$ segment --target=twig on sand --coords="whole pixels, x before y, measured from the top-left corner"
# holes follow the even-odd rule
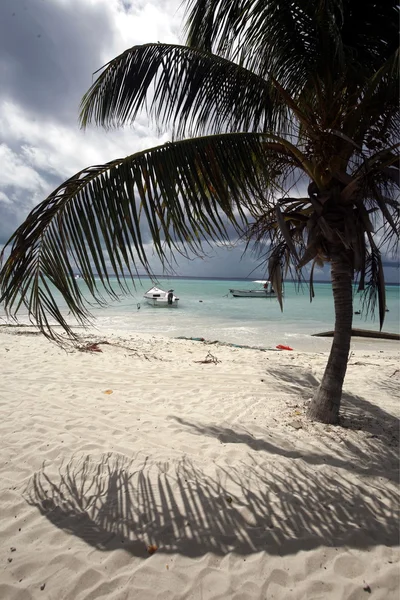
[[[221,362],[217,357],[212,354],[213,353],[208,352],[208,353],[204,360],[198,361],[194,361],[194,362],[202,364],[217,364]]]

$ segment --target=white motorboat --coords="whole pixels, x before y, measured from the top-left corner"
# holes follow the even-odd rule
[[[166,307],[170,308],[178,306],[179,298],[175,296],[172,289],[167,291],[161,289],[155,286],[154,286],[145,293],[144,296],[148,304],[157,307]]]
[[[261,287],[254,289],[229,289],[230,293],[235,297],[260,298],[277,298],[277,294],[273,289],[270,281],[263,281],[257,280],[252,283],[258,283]]]

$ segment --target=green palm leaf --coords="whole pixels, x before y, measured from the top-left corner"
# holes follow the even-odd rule
[[[366,71],[371,74],[395,52],[398,46],[398,6],[395,0],[377,3],[373,0],[367,0],[361,3],[339,0],[328,0],[322,3],[315,3],[308,0],[256,2],[252,0],[190,0],[188,4],[186,32],[188,45],[215,53],[231,60],[237,60],[240,56],[244,66],[264,78],[272,75],[291,92],[302,90],[317,77],[325,81],[330,78],[348,76],[348,83],[356,87],[364,80]]]
[[[260,193],[266,182],[274,177],[277,167],[289,160],[287,148],[262,134],[227,134],[171,143],[81,171],[59,187],[42,203],[36,207],[12,237],[2,255],[10,246],[11,252],[2,269],[1,299],[8,313],[15,314],[22,302],[45,335],[57,337],[48,319],[53,318],[71,335],[72,330],[57,305],[52,286],[59,290],[75,318],[83,324],[90,318],[90,308],[73,276],[74,268],[79,270],[94,301],[102,303],[106,301],[99,289],[99,283],[107,296],[116,299],[117,293],[109,279],[109,271],[116,275],[119,289],[124,293],[128,292],[125,275],[133,276],[139,264],[150,273],[143,232],[147,230],[152,241],[154,251],[164,265],[168,262],[169,251],[178,248],[183,252],[200,252],[203,240],[228,240],[227,224],[232,223],[239,233],[246,223],[244,207],[254,205],[254,191]]]
[[[285,112],[284,104],[279,103],[270,84],[250,71],[227,60],[204,51],[176,45],[158,44],[147,44],[132,47],[107,64],[83,98],[81,106],[81,122],[84,127],[90,122],[105,126],[120,126],[134,121],[139,111],[145,108],[158,122],[162,121],[165,127],[174,126],[177,130],[178,135],[197,134],[204,131],[264,131],[274,129]]]

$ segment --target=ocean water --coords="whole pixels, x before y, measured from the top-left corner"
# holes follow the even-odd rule
[[[147,304],[142,294],[154,284],[148,278],[130,284],[131,295],[123,296],[106,307],[93,306],[91,311],[94,319],[93,323],[100,332],[112,329],[128,333],[141,332],[176,337],[180,336],[202,338],[237,344],[265,347],[272,347],[283,344],[300,349],[326,350],[331,344],[331,338],[312,338],[312,334],[333,329],[334,323],[333,297],[330,284],[322,283],[315,284],[315,296],[311,304],[307,285],[300,289],[294,283],[286,282],[284,288],[284,309],[282,313],[276,299],[260,298],[234,298],[229,293],[230,288],[253,288],[258,286],[250,281],[182,278],[158,278],[157,285],[163,289],[173,289],[180,300],[178,308],[155,308]],[[383,330],[399,333],[400,287],[388,285],[386,290],[388,310]],[[353,327],[379,330],[378,314],[372,316],[354,315]],[[361,309],[360,294],[354,294],[354,312]],[[85,287],[83,280],[77,280],[84,293]],[[21,315],[21,322],[27,322],[26,315]],[[63,299],[59,297],[59,305],[64,306]]]

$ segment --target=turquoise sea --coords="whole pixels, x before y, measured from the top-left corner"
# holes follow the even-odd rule
[[[293,282],[284,283],[284,309],[282,313],[276,299],[258,298],[232,298],[229,293],[230,288],[253,288],[258,286],[248,280],[235,280],[180,278],[157,278],[157,285],[164,289],[172,288],[181,300],[177,309],[155,308],[146,304],[142,294],[153,285],[150,279],[144,277],[130,285],[131,295],[121,297],[107,307],[93,306],[92,311],[95,326],[101,331],[112,329],[128,333],[141,332],[171,336],[199,337],[231,343],[267,347],[284,344],[300,349],[312,348],[324,350],[332,341],[328,338],[311,338],[311,334],[333,329],[334,317],[332,291],[329,283],[315,283],[315,297],[310,304],[309,289],[305,284],[300,290]],[[383,330],[399,333],[400,287],[388,285],[386,290],[388,311]],[[354,315],[353,327],[379,330],[378,314],[372,316]],[[361,309],[360,294],[354,294],[354,312]],[[85,282],[78,280],[80,287],[85,290]],[[26,316],[21,315],[21,322],[27,322]],[[60,296],[60,305],[64,304]]]
[[[138,332],[171,336],[197,337],[237,344],[270,347],[280,344],[286,344],[299,349],[313,348],[323,350],[330,345],[330,338],[311,338],[312,334],[333,329],[334,321],[333,299],[330,283],[315,283],[315,296],[311,304],[307,284],[300,288],[292,282],[286,282],[284,288],[284,309],[282,313],[276,299],[258,298],[234,298],[229,293],[230,288],[249,288],[260,287],[248,280],[231,280],[188,278],[158,278],[156,284],[163,289],[173,289],[180,300],[178,308],[174,309],[151,307],[145,301],[142,294],[154,285],[150,279],[144,277],[130,284],[131,295],[121,296],[107,307],[93,306],[91,310],[95,327],[100,331],[112,329],[128,333]],[[399,333],[400,286],[388,285],[386,289],[388,310],[383,330]],[[354,315],[353,327],[379,330],[378,314],[374,316]],[[354,311],[362,310],[360,294],[354,293]],[[22,324],[28,322],[27,316],[22,313],[19,319]],[[85,286],[83,280],[77,281],[84,292]],[[59,297],[59,305],[63,306],[63,299]],[[4,317],[4,313],[0,312],[0,317]]]

